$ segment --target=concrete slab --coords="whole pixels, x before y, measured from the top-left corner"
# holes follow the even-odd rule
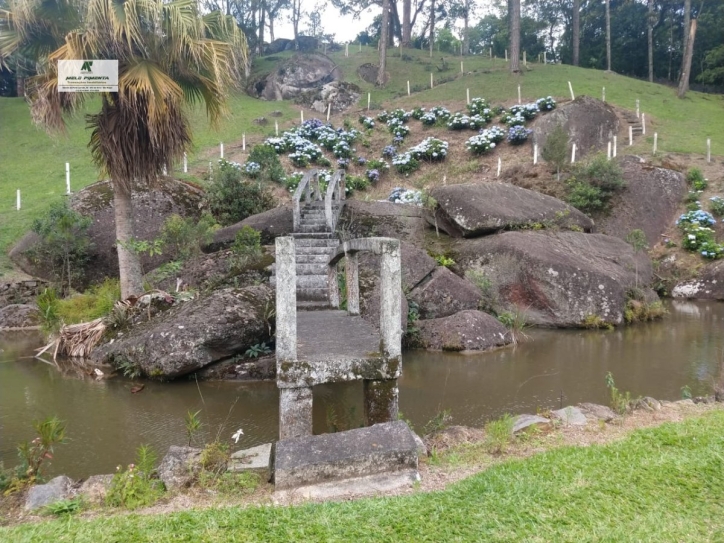
[[[321,500],[342,499],[385,494],[401,488],[410,487],[421,480],[418,470],[408,470],[391,474],[387,473],[310,485],[284,490],[275,491],[272,498],[275,503],[281,505],[294,503],[299,500]]]
[[[277,490],[285,490],[377,475],[396,475],[402,472],[417,472],[418,462],[417,445],[410,429],[404,421],[395,421],[333,434],[301,437],[279,441],[276,445],[274,457],[274,482]]]
[[[271,478],[271,464],[272,444],[268,443],[254,447],[234,452],[231,456],[231,460],[227,471],[238,473],[241,472],[251,472],[256,473],[261,477],[263,481],[269,481]]]
[[[545,427],[550,425],[551,421],[548,419],[537,415],[523,414],[516,417],[512,432],[514,434],[533,426],[540,428]]]

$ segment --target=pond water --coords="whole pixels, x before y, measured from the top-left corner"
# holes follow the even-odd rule
[[[517,346],[479,355],[409,351],[403,355],[403,375],[400,381],[400,411],[419,429],[442,410],[449,410],[454,424],[479,426],[506,413],[516,414],[588,401],[607,404],[604,376],[611,370],[619,389],[662,399],[680,399],[682,386],[689,386],[694,395],[710,393],[712,380],[724,356],[724,303],[675,301],[668,304],[670,314],[662,321],[613,331],[529,330],[530,340]],[[8,467],[16,464],[16,443],[33,437],[32,420],[55,414],[67,422],[68,443],[58,447],[49,475],[63,473],[76,478],[113,471],[117,465],[133,462],[135,449],[141,444],[151,444],[161,456],[171,444],[186,445],[183,417],[187,412],[201,410],[203,440],[212,440],[218,432],[224,440],[240,427],[245,434],[236,447],[241,448],[277,439],[278,393],[274,382],[253,383],[184,381],[165,384],[147,382],[142,392],[132,395],[133,382],[121,378],[104,381],[82,380],[60,374],[54,367],[29,358],[41,342],[38,334],[0,334],[0,460]],[[315,387],[314,433],[352,428],[362,424],[362,383]]]

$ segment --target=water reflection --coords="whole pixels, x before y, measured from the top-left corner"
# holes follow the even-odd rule
[[[585,401],[607,403],[604,375],[611,370],[620,389],[664,399],[678,399],[685,384],[696,394],[709,393],[713,376],[724,355],[722,326],[724,304],[688,302],[669,303],[670,314],[664,321],[609,332],[534,330],[528,332],[532,340],[516,347],[479,355],[462,355],[451,353],[405,352],[404,373],[400,381],[400,409],[418,428],[442,411],[450,410],[454,423],[477,425],[506,413],[520,413]],[[32,437],[31,420],[54,414],[67,421],[70,443],[58,449],[52,471],[78,477],[94,473],[112,472],[116,465],[131,462],[137,445],[148,443],[162,453],[170,444],[186,444],[183,416],[190,410],[202,410],[202,437],[207,441],[219,434],[226,440],[239,427],[245,434],[238,446],[251,446],[277,438],[278,394],[275,383],[198,383],[191,381],[163,384],[149,382],[140,394],[131,394],[132,381],[120,379],[105,381],[81,380],[60,375],[55,368],[27,358],[41,341],[37,335],[0,334],[0,459],[6,466],[15,464],[15,443]],[[348,429],[362,424],[362,383],[315,387],[314,432]]]

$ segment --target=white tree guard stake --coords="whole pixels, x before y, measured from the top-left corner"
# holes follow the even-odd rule
[[[165,176],[167,176],[167,167],[164,163],[162,170],[162,174]]]
[[[410,83],[408,79],[407,84],[407,93],[409,97],[411,95],[410,88]]]
[[[183,171],[184,173],[188,173],[188,163],[187,154],[188,153],[184,152],[183,159]]]
[[[639,118],[640,118],[640,100],[638,99],[636,99],[636,117]]]
[[[275,134],[278,138],[279,134],[279,130],[278,121],[275,121]]]
[[[502,162],[500,157],[498,157],[497,173],[497,177],[500,177],[502,165]]]
[[[242,136],[242,150],[245,151],[246,149],[246,140],[245,133],[243,133]]]
[[[571,164],[573,164],[575,163],[576,155],[576,151],[577,147],[575,143],[573,143],[572,147],[571,160]]]
[[[66,194],[69,195],[71,194],[70,183],[70,166],[68,162],[65,163],[66,184]]]
[[[543,53],[544,64],[547,64],[547,53],[545,50]]]
[[[629,128],[628,133],[629,131],[629,146],[632,146],[633,144],[633,128],[630,124]]]
[[[611,140],[608,141],[607,152],[607,158],[609,161],[612,157],[612,144]]]
[[[359,43],[359,52],[361,52],[361,46],[362,48],[361,44],[361,40]]]
[[[16,210],[18,210],[18,212],[21,208],[21,193],[19,189],[17,189],[16,194]]]
[[[614,135],[613,140],[613,151],[612,156],[615,158],[617,155],[617,136]]]
[[[521,88],[519,84],[517,88],[518,92],[518,104],[520,104],[522,103],[521,96]]]
[[[646,127],[645,118],[645,114],[642,113],[641,115],[642,133],[644,136],[646,133]]]
[[[538,161],[538,145],[537,143],[533,145],[535,146],[534,147],[533,164],[536,165]]]
[[[657,151],[658,135],[657,133],[654,133],[654,139],[653,150],[653,154],[655,155]]]
[[[493,58],[492,51],[492,47],[490,47],[489,50],[489,58],[491,59]]]
[[[345,57],[349,57],[349,43],[345,44]]]
[[[507,63],[508,59],[508,51],[509,50],[505,49],[505,60]]]
[[[568,80],[568,84],[571,97],[571,100],[575,100],[575,98],[571,82],[569,81]]]
[[[222,141],[220,144],[220,158],[224,159],[224,145]]]
[[[523,62],[524,66],[527,66],[527,58],[526,51],[523,51]]]
[[[709,137],[707,140],[707,162],[711,162],[711,140]]]
[[[466,90],[466,103],[469,104],[470,104],[470,92],[468,87]]]
[[[368,92],[367,107],[367,111],[371,110],[370,109],[371,97],[371,93]]]
[[[300,110],[300,116],[301,122],[303,125],[304,121],[304,114],[303,110],[304,109]]]
[[[328,105],[326,118],[327,122],[329,122],[331,113],[331,101]]]
[[[432,90],[433,86],[433,74],[431,71],[430,76],[430,87]]]
[[[602,100],[605,104],[606,100],[606,89],[604,86],[602,89]]]
[[[542,54],[540,53],[539,52],[538,61],[539,64],[542,63]]]
[[[461,61],[460,64],[460,68],[461,74],[464,73],[463,61]]]

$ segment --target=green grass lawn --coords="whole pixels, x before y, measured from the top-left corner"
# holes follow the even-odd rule
[[[724,411],[715,411],[701,417],[635,432],[622,441],[602,446],[560,448],[523,460],[509,460],[439,492],[338,503],[311,504],[297,507],[267,507],[214,509],[152,516],[134,515],[86,520],[67,519],[0,530],[0,540],[17,543],[26,541],[85,542],[114,541],[224,541],[257,541],[274,542],[303,541],[377,542],[394,541],[518,541],[561,542],[607,541],[615,542],[724,541]]]
[[[359,85],[362,90],[361,105],[366,105],[366,93],[370,91],[373,104],[389,107],[448,105],[462,108],[468,87],[472,97],[483,96],[495,103],[515,101],[520,83],[523,100],[532,100],[549,94],[559,98],[569,98],[568,81],[572,82],[575,93],[600,97],[604,85],[608,101],[633,110],[637,97],[648,118],[647,140],[633,148],[637,153],[650,149],[654,131],[659,132],[659,150],[703,154],[707,138],[712,137],[712,153],[724,156],[724,137],[719,137],[724,120],[724,100],[722,96],[690,92],[685,100],[677,100],[674,89],[599,71],[560,65],[529,64],[529,71],[518,77],[509,75],[504,61],[472,57],[464,58],[465,75],[460,75],[460,57],[448,57],[449,70],[441,72],[436,68],[442,64],[438,53],[431,60],[427,52],[411,50],[392,50],[387,63],[391,80],[383,90],[360,79],[356,70],[361,64],[377,62],[376,49],[364,46],[360,52],[353,46],[347,59],[341,50],[330,55],[340,67],[345,79]],[[27,106],[23,100],[15,98],[0,98],[0,275],[12,269],[7,254],[13,243],[29,229],[34,219],[42,215],[49,203],[62,198],[65,191],[65,162],[71,162],[71,189],[77,191],[98,179],[98,173],[91,163],[87,145],[89,134],[85,129],[82,111],[70,121],[67,135],[52,138],[32,125]],[[243,132],[253,141],[273,132],[273,119],[268,116],[274,110],[281,110],[280,125],[284,126],[298,119],[295,107],[288,102],[266,102],[237,94],[229,100],[229,115],[216,131],[207,125],[205,112],[199,108],[191,113],[195,148],[189,157],[190,167],[200,166],[217,153],[219,141],[225,142],[230,152],[233,143],[239,144]],[[286,53],[257,62],[253,75],[268,72],[281,59],[291,55]],[[22,190],[22,210],[15,211],[15,191]],[[269,118],[269,125],[259,126],[251,121],[261,115]],[[408,97],[406,89],[408,79],[413,88],[424,89]],[[433,89],[428,88],[431,71],[436,83]],[[440,78],[455,78],[450,82],[439,84]],[[357,113],[353,112],[351,121],[357,127]],[[93,111],[94,102],[90,102],[87,111]]]

